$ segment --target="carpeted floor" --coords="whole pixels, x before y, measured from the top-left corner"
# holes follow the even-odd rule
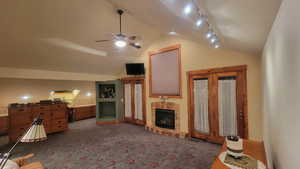
[[[62,133],[53,134],[48,136],[47,142],[28,144],[23,143],[16,148],[13,155],[15,157],[31,153],[36,154],[32,161],[40,161],[49,169],[138,169],[155,168],[158,169],[209,169],[212,163],[221,147],[217,145],[201,141],[197,142],[186,139],[181,139],[169,136],[158,135],[144,130],[144,127],[129,124],[109,125],[104,125],[100,126],[95,124],[95,119],[90,119],[71,123],[69,126],[69,131]],[[8,148],[8,145],[0,147],[1,153]]]

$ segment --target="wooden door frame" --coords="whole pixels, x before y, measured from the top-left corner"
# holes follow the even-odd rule
[[[215,68],[200,70],[196,70],[187,72],[188,81],[187,79],[188,87],[188,125],[189,123],[188,136],[192,138],[192,133],[193,125],[194,121],[192,113],[193,112],[193,108],[192,108],[194,100],[193,95],[191,93],[193,89],[193,80],[195,76],[202,75],[207,75],[215,73],[236,72],[244,77],[243,79],[240,79],[243,84],[241,89],[237,89],[242,91],[243,95],[243,104],[244,122],[245,126],[244,127],[244,136],[247,140],[249,135],[248,128],[248,110],[247,89],[247,65],[242,65],[238,66],[233,66],[225,67]],[[213,118],[215,117],[211,117],[209,118]],[[219,142],[220,140],[216,141]],[[210,128],[211,130],[211,125]]]
[[[204,139],[209,139],[210,135],[211,134],[198,133],[194,133],[192,129],[194,128],[194,122],[190,122],[190,119],[194,119],[194,113],[190,113],[189,116],[189,129],[190,129],[189,133],[190,137],[194,134]],[[189,99],[191,99],[190,106],[189,105],[190,112],[194,112],[195,105],[194,104],[194,92],[189,91],[192,90],[194,85],[194,81],[192,79],[190,82],[189,80],[188,88],[189,92],[188,92],[190,96]],[[200,79],[208,79],[208,82],[210,82],[209,77],[210,79],[210,74],[206,73],[202,73],[204,74],[200,74],[192,76],[193,79],[199,78]],[[212,119],[211,114],[208,114],[209,121]],[[210,122],[209,125],[209,129],[211,132],[212,127]],[[209,92],[208,94],[210,94]],[[209,88],[209,85],[208,86]]]
[[[121,79],[124,85],[126,84],[130,84],[131,86],[131,99],[132,115],[131,119],[126,118],[124,112],[124,121],[140,125],[146,125],[147,120],[146,115],[146,94],[145,77],[143,76],[136,76],[134,77],[129,77],[123,78]],[[135,119],[135,104],[134,106],[135,95],[134,90],[135,92],[135,85],[138,81],[139,82],[142,84],[142,103],[143,117],[143,121]],[[124,100],[125,98],[125,86],[124,88]],[[124,102],[124,111],[125,109],[125,100]]]

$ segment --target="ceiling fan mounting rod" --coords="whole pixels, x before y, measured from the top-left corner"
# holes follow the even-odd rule
[[[120,28],[120,34],[122,34],[122,14],[125,12],[123,10],[119,9],[117,11],[118,15],[119,13],[120,21],[120,26],[119,24]]]

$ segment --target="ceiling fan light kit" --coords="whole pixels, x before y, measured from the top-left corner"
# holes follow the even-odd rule
[[[127,46],[127,42],[123,40],[117,40],[116,42],[115,40],[115,45],[118,47],[122,48]]]
[[[127,46],[128,45],[137,49],[140,49],[141,47],[141,45],[139,43],[135,42],[133,42],[139,38],[136,36],[128,36],[122,33],[122,16],[124,13],[124,11],[120,9],[118,9],[117,12],[119,16],[120,20],[119,25],[119,33],[117,34],[113,34],[113,39],[112,37],[115,46],[119,48],[123,48]],[[111,40],[98,40],[95,42],[106,42]]]

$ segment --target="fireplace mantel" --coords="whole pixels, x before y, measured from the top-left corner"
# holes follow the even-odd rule
[[[172,102],[154,102],[152,103],[151,104],[151,108],[152,124],[148,124],[146,125],[146,129],[155,133],[174,136],[179,137],[185,137],[185,134],[181,134],[180,129],[180,105],[176,103]],[[156,113],[155,114],[156,109],[163,109],[174,110],[175,112],[175,129],[170,129],[162,128],[158,127],[155,125]]]

